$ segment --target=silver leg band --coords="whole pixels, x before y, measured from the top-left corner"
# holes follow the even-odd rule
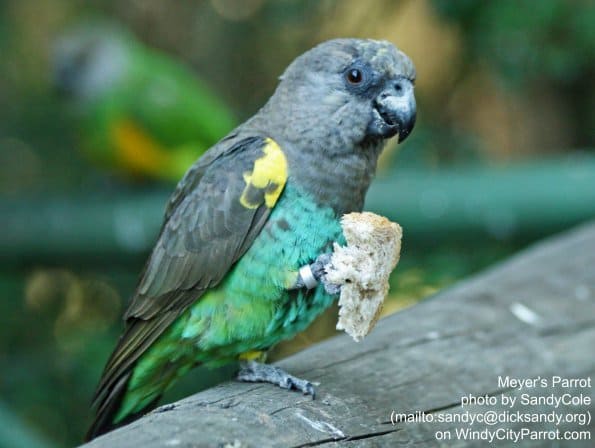
[[[299,274],[303,282],[307,289],[311,289],[315,288],[318,284],[318,282],[314,276],[311,269],[309,265],[303,265],[299,270]]]

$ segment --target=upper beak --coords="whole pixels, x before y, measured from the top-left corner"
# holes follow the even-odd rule
[[[411,132],[415,124],[416,118],[416,103],[414,93],[414,88],[412,82],[405,78],[397,78],[399,79],[389,81],[382,92],[379,94],[374,103],[375,115],[377,114],[375,126],[377,133],[384,137],[391,137],[398,133],[398,142],[403,142]]]

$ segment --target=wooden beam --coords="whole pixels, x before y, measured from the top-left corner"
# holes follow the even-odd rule
[[[536,245],[501,264],[440,293],[411,308],[383,319],[364,341],[356,343],[346,336],[337,337],[312,347],[278,364],[293,374],[320,383],[316,400],[266,384],[226,383],[156,410],[135,422],[92,441],[88,448],[141,446],[150,447],[223,446],[227,447],[388,446],[487,445],[487,441],[469,439],[473,433],[462,434],[465,429],[476,431],[475,438],[492,431],[504,446],[513,445],[514,431],[551,431],[524,435],[523,444],[566,446],[566,442],[530,441],[527,437],[550,437],[557,428],[563,438],[565,431],[588,431],[595,436],[593,422],[581,424],[581,417],[594,412],[593,387],[583,383],[595,379],[595,222]],[[496,424],[451,422],[456,419],[493,417],[504,419]],[[539,379],[538,386],[519,388],[505,379]],[[584,380],[582,384],[552,385],[552,380],[558,377]],[[562,396],[576,399],[578,404],[548,404]],[[519,404],[523,394],[536,400],[545,400],[545,404]],[[462,405],[471,396],[495,403]],[[510,421],[519,415],[543,420],[529,423]],[[558,424],[546,421],[544,415],[560,416],[566,420]],[[567,446],[590,446],[593,440],[582,440]],[[513,407],[506,406],[513,398],[517,400]],[[417,421],[403,414],[415,414]],[[447,437],[443,443],[436,438]]]

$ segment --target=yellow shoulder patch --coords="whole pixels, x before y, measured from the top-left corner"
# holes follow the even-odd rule
[[[252,172],[244,172],[244,178],[246,185],[240,198],[240,202],[245,208],[254,209],[258,207],[264,202],[268,208],[274,207],[286,183],[288,174],[287,169],[287,161],[283,152],[277,143],[269,137],[265,141],[265,145],[262,149],[263,155],[254,162],[254,166]]]

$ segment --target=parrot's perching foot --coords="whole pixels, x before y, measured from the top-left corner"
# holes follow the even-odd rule
[[[298,279],[293,289],[299,289],[301,288],[314,289],[320,281],[324,286],[327,293],[331,295],[338,295],[341,290],[341,285],[328,282],[326,278],[326,267],[331,263],[332,253],[326,253],[318,256],[316,260],[311,264],[302,266],[299,270]]]
[[[287,373],[278,367],[253,361],[246,361],[240,363],[240,369],[236,377],[239,381],[250,382],[263,382],[270,383],[289,390],[297,390],[306,395],[311,395],[315,400],[315,389],[313,384],[306,380],[298,378]]]

